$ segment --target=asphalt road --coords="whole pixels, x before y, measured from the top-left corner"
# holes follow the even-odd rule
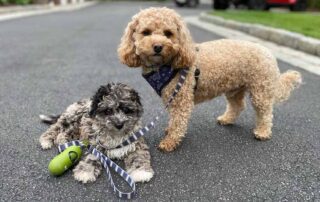
[[[144,119],[146,123],[153,115],[163,109],[160,99],[141,77],[139,69],[130,69],[120,64],[117,58],[116,49],[124,29],[131,16],[144,7],[162,5],[157,3],[137,3],[112,2],[98,5],[78,11],[50,14],[0,22],[0,180],[0,201],[94,201],[117,200],[103,174],[95,183],[84,185],[73,180],[70,172],[59,178],[51,177],[48,173],[47,166],[50,159],[55,156],[57,150],[42,151],[38,143],[38,136],[48,128],[39,122],[38,113],[60,113],[71,103],[85,97],[90,97],[98,86],[107,82],[124,82],[136,88],[142,96],[145,110]],[[144,184],[138,184],[138,201],[145,201],[214,201],[218,200],[245,201],[320,201],[320,82],[319,77],[298,69],[303,75],[305,83],[294,93],[289,101],[275,107],[273,137],[270,141],[262,142],[255,140],[252,131],[254,124],[254,113],[250,105],[234,126],[224,127],[216,124],[215,118],[225,110],[225,102],[222,97],[197,106],[192,116],[186,137],[179,149],[173,153],[165,154],[158,151],[155,147],[159,142],[167,122],[167,117],[163,117],[157,127],[147,139],[151,147],[151,153],[156,174],[151,182]],[[189,27],[196,42],[218,39],[220,37],[194,27]],[[195,10],[185,9],[178,10],[184,15],[195,15],[205,8]],[[280,61],[280,70],[296,69]]]

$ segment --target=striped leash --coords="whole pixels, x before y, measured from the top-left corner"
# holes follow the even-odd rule
[[[109,158],[99,151],[92,145],[87,146],[80,141],[76,140],[77,141],[72,141],[58,146],[59,153],[63,152],[67,148],[74,145],[77,146],[81,146],[82,148],[89,147],[89,153],[93,154],[102,164],[106,171],[108,180],[117,196],[122,199],[132,199],[136,193],[136,188],[135,183],[128,173],[115,163]],[[129,136],[126,140],[116,147],[112,148],[106,148],[100,143],[98,139],[97,140],[98,145],[108,150],[113,149],[117,149],[128,145],[134,142],[149,132],[151,128],[154,128],[155,122],[159,120],[159,116],[164,112],[161,112],[155,119],[148,124],[143,128]],[[120,191],[114,183],[112,176],[109,169],[113,170],[123,178],[130,187],[132,191],[130,192],[124,192]],[[187,69],[180,69],[180,76],[177,84],[165,107],[166,110],[172,102],[174,98],[180,90],[182,86],[185,81],[188,71]]]

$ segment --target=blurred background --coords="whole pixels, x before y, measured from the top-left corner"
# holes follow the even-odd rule
[[[0,171],[0,201],[118,201],[108,182],[103,175],[94,183],[83,185],[73,180],[71,171],[58,178],[50,176],[47,169],[48,163],[58,153],[55,149],[44,151],[39,146],[38,138],[49,126],[40,123],[38,114],[59,114],[73,102],[92,96],[99,86],[109,82],[123,82],[135,88],[140,94],[144,108],[143,124],[147,122],[164,109],[160,98],[141,76],[141,68],[129,68],[120,63],[117,53],[117,48],[124,31],[132,16],[144,8],[165,6],[176,10],[187,22],[194,41],[198,43],[225,38],[239,39],[253,41],[269,48],[278,59],[281,72],[291,69],[302,72],[304,84],[294,92],[288,101],[274,108],[273,138],[269,141],[261,142],[255,140],[252,132],[255,120],[254,111],[248,98],[247,108],[241,115],[235,125],[225,127],[216,124],[215,119],[224,112],[226,104],[223,96],[197,106],[192,115],[186,137],[177,151],[167,154],[158,151],[157,146],[162,138],[168,121],[168,116],[161,117],[159,124],[146,138],[150,146],[150,150],[156,175],[150,183],[138,184],[138,201],[320,201],[320,112],[320,78],[320,0],[180,0],[146,1],[130,0],[125,1],[43,0],[0,0]]]
[[[211,4],[212,8],[217,9],[223,10],[227,9],[231,7],[236,8],[247,8],[251,10],[268,10],[271,8],[280,7],[284,7],[288,8],[292,11],[304,11],[308,9],[309,10],[315,10],[320,8],[320,1],[318,0],[174,0],[175,4],[179,7],[187,6],[188,7],[195,7],[199,5],[200,4]]]
[[[210,5],[212,8],[224,10],[230,8],[247,8],[253,10],[268,10],[274,7],[286,7],[293,11],[318,10],[320,9],[320,0],[173,0],[178,7],[189,7],[191,8],[199,6],[199,4],[203,4]],[[41,4],[47,4],[52,2],[57,5],[67,3],[71,3],[78,2],[84,0],[0,0],[0,6],[20,5]],[[158,0],[158,2],[169,2],[169,0]]]

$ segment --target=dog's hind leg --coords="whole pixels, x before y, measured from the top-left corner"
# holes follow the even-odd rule
[[[49,129],[40,136],[39,141],[43,149],[50,149],[53,145],[54,141],[58,135],[60,131],[60,127],[56,124],[52,124]]]
[[[264,89],[264,90],[259,91],[261,90],[252,91],[251,93],[251,97],[252,103],[256,112],[256,127],[254,130],[254,132],[256,139],[261,140],[266,140],[270,139],[272,134],[271,130],[272,128],[273,110],[273,106],[274,100],[272,94]],[[262,89],[264,88],[259,88]]]
[[[65,124],[65,122],[58,121],[58,122],[50,126],[50,128],[44,133],[40,136],[39,141],[43,149],[47,149],[51,148],[54,144],[56,145],[63,144],[74,139],[79,139],[79,129],[77,124]]]
[[[236,119],[245,108],[245,90],[243,87],[242,89],[226,93],[225,95],[227,100],[227,106],[226,110],[223,115],[219,116],[217,119],[218,123],[222,125],[234,124],[232,123],[234,123]]]
[[[149,148],[145,142],[145,141],[142,137],[136,144],[136,150],[125,157],[124,161],[125,163],[126,169],[128,173],[133,179],[136,182],[148,182],[153,177],[154,173],[154,172],[151,166],[151,157],[149,152]]]
[[[60,132],[62,133],[59,133],[54,141],[55,144],[58,145],[64,144],[70,141],[71,141],[70,135],[69,134],[65,132]]]

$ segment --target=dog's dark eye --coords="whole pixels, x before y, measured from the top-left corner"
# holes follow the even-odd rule
[[[149,30],[145,30],[141,33],[145,36],[147,36],[151,35],[151,31]]]
[[[170,30],[166,30],[165,29],[164,34],[167,38],[171,38],[169,37],[173,36],[173,34]]]
[[[113,114],[113,110],[111,109],[106,109],[104,112],[104,114],[108,116]]]
[[[121,107],[120,109],[126,114],[130,114],[134,112],[133,110],[127,107]]]

